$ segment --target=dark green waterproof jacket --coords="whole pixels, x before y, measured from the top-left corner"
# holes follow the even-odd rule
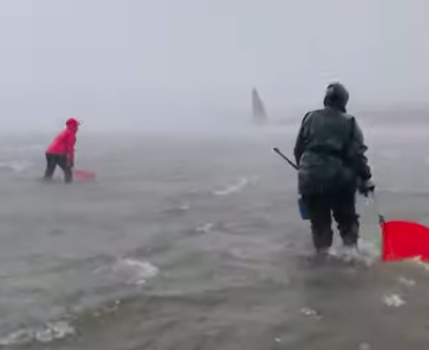
[[[371,179],[371,171],[365,153],[367,149],[361,129],[354,117],[335,108],[327,107],[325,108],[307,113],[304,118],[298,134],[294,150],[295,159],[299,168],[298,173],[298,187],[300,195],[318,195],[334,193],[341,191],[355,191],[359,181],[365,181]]]

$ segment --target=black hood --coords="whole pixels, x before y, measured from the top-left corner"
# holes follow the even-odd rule
[[[339,83],[332,83],[327,87],[324,99],[324,106],[329,107],[340,110],[346,113],[346,107],[349,100],[349,93],[343,85]]]

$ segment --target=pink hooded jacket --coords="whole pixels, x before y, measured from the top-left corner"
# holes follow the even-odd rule
[[[79,122],[71,117],[66,123],[66,129],[59,133],[54,139],[45,152],[48,154],[67,156],[70,161],[74,164],[74,156],[76,140],[76,135],[79,126]]]

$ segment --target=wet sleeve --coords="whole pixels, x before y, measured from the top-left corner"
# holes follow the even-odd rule
[[[73,164],[74,162],[74,155],[76,139],[75,135],[73,133],[69,133],[66,138],[66,145],[67,155],[69,159]]]
[[[299,130],[296,140],[294,150],[294,155],[297,166],[304,151],[305,145],[305,131],[308,118],[310,114],[311,113],[307,113],[304,117]]]
[[[350,151],[349,155],[352,162],[353,167],[358,176],[364,181],[369,180],[372,176],[371,170],[369,165],[368,160],[365,154],[368,148],[365,143],[363,133],[360,127],[355,118],[352,118],[352,127]]]

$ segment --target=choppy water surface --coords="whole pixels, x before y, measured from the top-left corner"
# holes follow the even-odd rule
[[[424,349],[429,343],[427,328],[429,273],[424,265],[412,262],[384,265],[379,262],[380,236],[372,203],[360,198],[359,207],[362,217],[362,254],[351,261],[338,246],[333,250],[331,259],[319,261],[312,257],[308,224],[299,219],[296,203],[296,180],[294,171],[270,150],[275,145],[289,153],[297,130],[282,129],[275,132],[268,131],[223,135],[145,135],[114,138],[80,134],[78,166],[97,171],[99,178],[96,183],[64,186],[60,183],[46,185],[37,181],[44,168],[43,148],[47,140],[42,137],[4,139],[0,158],[0,316],[0,345],[6,349],[158,349],[162,350],[223,349],[257,350],[270,349]],[[425,151],[429,143],[423,132],[404,135],[399,128],[386,130],[371,128],[367,137],[382,209],[387,218],[416,220],[429,225],[429,157]]]

